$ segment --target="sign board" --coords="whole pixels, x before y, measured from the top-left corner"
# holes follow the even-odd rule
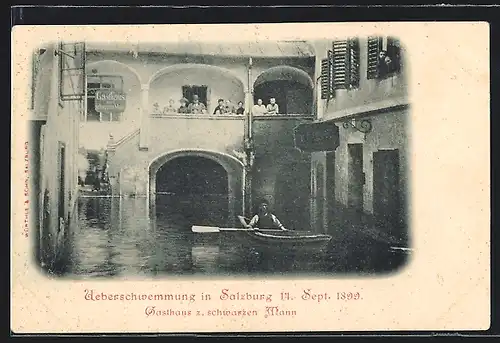
[[[339,145],[339,128],[334,122],[321,122],[319,123],[312,123],[302,124],[294,128],[295,146],[302,151],[307,152],[334,151]]]
[[[95,110],[98,112],[123,112],[126,107],[126,93],[112,89],[98,89],[95,94]]]

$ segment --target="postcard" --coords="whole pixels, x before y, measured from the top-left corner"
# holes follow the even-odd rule
[[[447,330],[487,330],[490,325],[489,24],[483,22],[370,22],[362,23],[322,23],[84,26],[15,26],[12,31],[13,91],[12,99],[11,328],[14,333],[162,333]]]

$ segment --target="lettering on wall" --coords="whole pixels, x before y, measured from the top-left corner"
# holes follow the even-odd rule
[[[126,95],[124,92],[110,89],[101,89],[96,91],[95,96],[95,110],[98,112],[124,112],[126,105]]]

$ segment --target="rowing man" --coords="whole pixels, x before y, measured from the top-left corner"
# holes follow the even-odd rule
[[[268,203],[264,199],[259,206],[259,213],[255,215],[247,226],[247,228],[271,229],[277,229],[286,230],[284,226],[281,223],[276,216],[269,211],[269,207]]]

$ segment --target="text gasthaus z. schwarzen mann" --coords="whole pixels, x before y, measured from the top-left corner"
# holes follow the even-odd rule
[[[238,305],[253,304],[256,302],[262,302],[268,305],[273,302],[273,295],[269,293],[233,292],[228,289],[222,289],[216,299],[212,299],[212,295],[203,293],[198,294],[192,293],[142,293],[130,292],[126,293],[104,292],[98,292],[94,290],[85,290],[85,300],[92,301],[136,301],[155,302],[145,306],[144,313],[147,317],[176,316],[258,316],[260,311],[254,309],[238,308]],[[227,301],[231,303],[231,310],[223,306],[206,309],[202,311],[192,308],[187,308],[179,309],[157,303],[162,301],[173,302],[181,304],[189,305],[197,301],[204,302],[214,300],[218,303]],[[265,306],[263,313],[265,317],[272,316],[295,316],[296,310],[288,310],[275,306]],[[233,308],[235,304],[237,308]]]

